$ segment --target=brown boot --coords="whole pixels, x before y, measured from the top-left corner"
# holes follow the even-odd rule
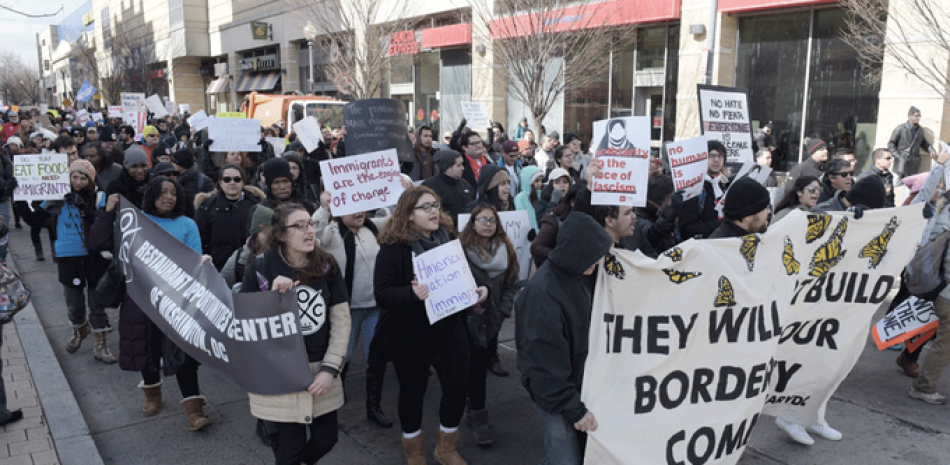
[[[205,415],[203,411],[203,406],[205,403],[205,398],[202,396],[193,396],[182,400],[181,403],[185,412],[189,426],[192,431],[197,431],[212,423]]]
[[[143,389],[145,396],[145,402],[143,406],[143,415],[147,417],[154,416],[160,412],[162,404],[162,381],[152,385],[145,385],[144,382],[140,382],[138,386]]]
[[[94,341],[94,355],[96,359],[108,364],[117,363],[117,358],[113,355],[108,347],[107,342],[106,330],[98,330],[93,331]]]
[[[426,465],[427,463],[425,455],[425,443],[424,436],[420,433],[419,435],[411,439],[402,438],[402,442],[406,459],[408,465]]]
[[[71,339],[67,343],[65,349],[68,353],[75,353],[80,347],[83,340],[88,336],[90,329],[88,323],[85,323],[80,326],[73,326],[73,331]]]
[[[434,457],[437,463],[444,465],[467,465],[467,463],[459,454],[456,449],[459,436],[457,429],[454,433],[443,433],[440,429],[437,434],[437,444],[434,453]]]

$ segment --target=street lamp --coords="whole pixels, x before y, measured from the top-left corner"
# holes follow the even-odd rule
[[[314,95],[314,72],[313,43],[317,35],[317,30],[309,20],[307,22],[302,31],[308,42],[309,56],[308,63],[309,61],[309,93]]]

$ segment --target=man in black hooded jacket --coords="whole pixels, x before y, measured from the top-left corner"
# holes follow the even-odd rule
[[[451,150],[441,150],[436,153],[434,160],[439,172],[423,182],[424,186],[431,188],[439,197],[442,205],[442,210],[450,215],[456,228],[458,224],[458,215],[465,212],[468,204],[475,199],[475,190],[466,180],[462,179],[463,167],[463,156],[458,152]]]

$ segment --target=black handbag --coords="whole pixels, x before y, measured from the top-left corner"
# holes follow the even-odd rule
[[[465,312],[466,329],[471,342],[475,347],[482,348],[487,348],[489,339],[488,334],[487,321],[488,315],[484,308],[479,306],[476,306]]]
[[[124,276],[121,271],[121,265],[116,257],[114,257],[105,273],[103,274],[92,293],[91,299],[95,305],[105,308],[117,308],[122,302],[126,294],[125,281]]]

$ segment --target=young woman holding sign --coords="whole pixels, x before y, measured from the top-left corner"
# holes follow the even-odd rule
[[[299,323],[314,380],[306,391],[274,396],[249,395],[251,412],[256,418],[273,422],[278,431],[273,448],[277,465],[313,464],[329,452],[338,441],[337,410],[343,406],[344,399],[342,381],[339,376],[344,364],[350,331],[350,316],[346,286],[342,272],[333,257],[317,245],[314,223],[304,205],[287,203],[277,208],[271,222],[272,228],[268,240],[269,250],[248,264],[241,287],[241,293],[275,290],[282,293],[292,291],[299,306]]]
[[[401,195],[391,218],[384,226],[378,238],[380,245],[374,276],[375,300],[381,311],[375,337],[381,339],[396,371],[399,383],[399,417],[403,435],[402,441],[408,465],[422,465],[426,463],[424,438],[421,431],[424,397],[428,381],[430,365],[434,367],[438,375],[443,394],[440,405],[440,429],[437,434],[438,441],[434,454],[437,462],[443,464],[465,464],[456,450],[459,426],[464,410],[468,382],[469,352],[462,311],[432,324],[428,322],[425,304],[429,289],[415,279],[412,258],[449,242],[452,238],[453,227],[451,218],[442,212],[439,198],[429,187],[412,187]],[[480,303],[487,297],[487,289],[479,287]]]

